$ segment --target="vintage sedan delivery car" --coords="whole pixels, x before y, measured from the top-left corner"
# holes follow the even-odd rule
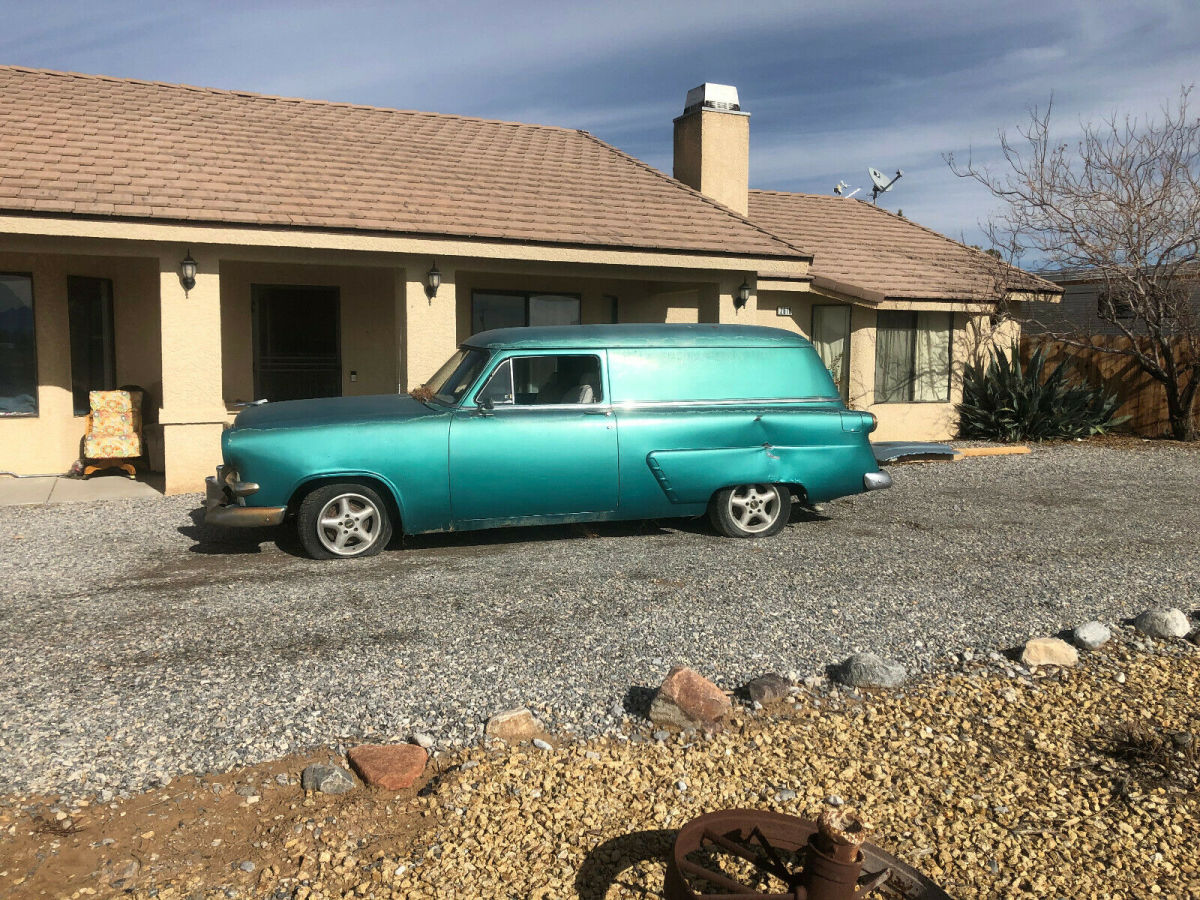
[[[396,530],[409,534],[515,525],[709,515],[716,529],[732,538],[776,535],[788,522],[793,495],[810,504],[891,485],[890,476],[879,471],[867,436],[876,425],[872,414],[847,410],[812,345],[799,335],[773,328],[719,325],[596,325],[499,329],[472,336],[426,385],[409,396],[386,395],[268,403],[243,410],[222,438],[224,465],[208,481],[207,522],[219,525],[276,525],[293,518],[305,550],[316,558],[361,557],[380,552]]]

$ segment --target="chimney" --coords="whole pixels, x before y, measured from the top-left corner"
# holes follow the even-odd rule
[[[749,113],[741,111],[736,86],[706,83],[688,91],[683,114],[674,120],[674,177],[719,202],[744,215],[748,212]]]

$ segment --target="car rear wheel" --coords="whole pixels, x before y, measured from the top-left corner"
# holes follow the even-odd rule
[[[365,485],[350,483],[324,485],[305,496],[297,515],[297,526],[300,540],[307,553],[314,559],[355,558],[375,555],[386,547],[392,535],[392,526],[385,503],[375,491]]]
[[[786,486],[775,484],[747,484],[724,489],[715,494],[710,505],[709,515],[714,527],[725,536],[737,538],[754,538],[771,536],[780,532],[790,519],[791,495]]]

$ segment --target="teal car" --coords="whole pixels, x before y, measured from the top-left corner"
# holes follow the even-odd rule
[[[262,404],[243,410],[222,437],[223,464],[208,482],[206,522],[224,526],[268,526],[293,520],[305,550],[315,558],[363,557],[381,552],[396,531],[409,534],[535,524],[709,516],[717,530],[731,537],[750,538],[776,535],[788,522],[794,496],[808,505],[891,485],[890,475],[879,471],[868,437],[876,423],[872,414],[848,410],[809,340],[784,330],[753,326],[656,324],[508,328],[481,333],[467,340],[427,384],[410,394],[317,399]]]

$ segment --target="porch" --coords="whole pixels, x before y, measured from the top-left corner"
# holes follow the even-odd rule
[[[0,469],[22,474],[64,473],[79,455],[87,422],[87,391],[135,385],[144,390],[145,461],[169,494],[197,491],[220,460],[219,434],[247,401],[402,392],[423,383],[468,335],[481,330],[512,325],[635,322],[757,321],[754,297],[740,310],[734,301],[744,273],[660,266],[619,265],[287,248],[28,238],[0,253],[0,272],[9,277],[1,304],[28,316],[28,327],[14,326],[2,339],[23,349],[11,359],[0,393],[14,395],[0,413]],[[197,262],[195,283],[186,290],[180,278],[180,261],[188,255]],[[428,272],[436,265],[442,283],[432,291]]]

